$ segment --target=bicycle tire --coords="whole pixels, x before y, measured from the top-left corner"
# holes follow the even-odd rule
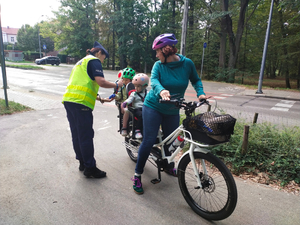
[[[195,161],[202,184],[202,188],[198,187],[197,181],[191,162],[190,156],[187,154],[180,162],[178,166],[178,180],[181,191],[186,201],[193,211],[202,217],[208,220],[222,220],[230,216],[233,212],[237,203],[237,188],[233,177],[230,171],[220,159],[210,153],[205,154],[200,152],[194,152]],[[205,162],[208,177],[205,178],[200,161],[203,159]]]
[[[137,152],[133,151],[128,147],[126,147],[126,150],[131,160],[136,163],[137,162],[138,154]],[[131,141],[131,143],[134,147],[139,148],[139,144],[140,146],[139,142],[133,141]],[[125,142],[130,143],[131,138],[127,137],[125,137]]]

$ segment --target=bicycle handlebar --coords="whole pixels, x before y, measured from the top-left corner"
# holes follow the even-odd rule
[[[186,114],[190,114],[191,113],[197,108],[204,104],[210,105],[208,100],[206,99],[202,99],[199,101],[197,101],[185,102],[185,99],[183,98],[179,98],[181,99],[177,99],[165,100],[161,99],[160,98],[159,103],[171,104],[175,105],[175,107],[179,108],[183,108],[186,112]]]
[[[178,99],[176,99],[166,100],[161,99],[160,98],[159,103],[172,104],[177,105],[181,107],[184,107],[186,105],[196,104],[197,106],[198,107],[204,104],[205,104],[209,105],[209,101],[206,99],[202,99],[198,102],[199,101],[183,102],[186,100],[182,98]]]

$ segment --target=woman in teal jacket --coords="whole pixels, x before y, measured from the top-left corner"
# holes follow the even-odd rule
[[[179,109],[177,109],[172,105],[159,103],[159,99],[170,100],[170,96],[175,94],[182,99],[190,81],[194,88],[199,99],[206,98],[205,94],[203,90],[202,82],[197,73],[194,63],[183,55],[177,54],[177,49],[175,46],[178,42],[174,34],[162,34],[155,39],[153,43],[152,49],[156,51],[156,56],[159,60],[154,65],[151,72],[151,86],[152,88],[146,96],[142,112],[143,114],[144,139],[140,147],[134,176],[132,179],[134,183],[133,186],[134,191],[138,194],[143,194],[143,189],[141,181],[141,175],[153,145],[155,143],[159,128],[161,125],[165,137],[172,133],[179,125]],[[170,169],[166,171],[169,174],[176,176],[176,171],[173,164],[171,164]],[[166,155],[171,155],[167,150]]]

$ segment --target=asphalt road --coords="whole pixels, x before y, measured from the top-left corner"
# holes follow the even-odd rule
[[[210,222],[196,215],[189,207],[182,196],[178,185],[177,178],[171,177],[163,173],[161,183],[154,185],[149,181],[157,176],[156,168],[147,163],[142,179],[145,192],[141,197],[133,192],[131,178],[134,172],[135,164],[129,158],[121,143],[123,139],[117,132],[116,107],[98,105],[94,112],[95,148],[95,156],[98,167],[107,172],[107,179],[86,179],[78,169],[78,163],[74,156],[68,124],[63,108],[35,111],[0,117],[1,128],[0,133],[0,224],[99,224],[103,225],[110,224],[114,225],[125,224],[143,224],[147,225],[160,224],[203,224],[226,224],[230,225],[253,224],[279,225],[286,224],[299,224],[300,218],[300,197],[289,194],[261,185],[235,178],[238,190],[238,203],[236,209],[230,217],[221,221]]]
[[[300,101],[277,98],[265,98],[255,96],[253,91],[253,95],[245,95],[245,88],[237,85],[215,82],[211,82],[203,81],[204,89],[207,95],[212,97],[210,100],[213,109],[217,106],[216,112],[224,111],[238,118],[245,119],[252,123],[255,113],[259,114],[258,119],[258,123],[269,122],[273,124],[293,126],[296,125],[300,126],[300,119],[299,115],[300,109]],[[55,101],[59,101],[65,90],[69,77],[70,72],[73,66],[65,64],[59,66],[43,65],[45,69],[36,71],[7,68],[7,78],[10,91],[9,100],[13,100],[24,104],[24,98],[21,100],[19,94],[21,91],[31,105],[28,106],[37,109],[49,109],[58,107]],[[117,71],[110,71],[104,71],[106,80],[113,81],[117,80]],[[188,101],[197,100],[193,89],[190,84],[185,96]],[[100,88],[99,92],[102,97],[107,97],[113,93],[111,89]],[[48,105],[35,105],[37,97],[42,97],[41,101]],[[49,99],[54,101],[48,103]]]
[[[180,191],[176,178],[163,174],[161,183],[154,185],[149,181],[157,176],[157,169],[147,162],[142,179],[145,195],[139,196],[133,192],[131,178],[134,172],[135,165],[129,158],[121,143],[123,139],[117,132],[117,110],[113,104],[97,104],[94,111],[95,149],[95,157],[99,168],[107,172],[107,179],[86,179],[78,169],[78,164],[73,152],[69,127],[63,106],[59,102],[61,98],[59,86],[64,85],[69,75],[51,71],[53,78],[39,74],[40,81],[28,81],[26,88],[14,87],[18,95],[22,95],[22,91],[27,90],[25,97],[39,99],[52,99],[54,107],[12,115],[0,117],[0,224],[89,224],[111,225],[128,224],[132,225],[139,224],[151,225],[156,224],[195,224],[266,225],[299,224],[300,218],[300,197],[279,191],[265,185],[260,185],[235,177],[238,190],[238,201],[236,209],[230,217],[221,221],[208,221],[195,214],[186,203]],[[48,83],[47,91],[52,87],[53,93],[43,90],[37,91],[35,82],[39,82],[46,79]],[[31,89],[33,97],[27,93]],[[113,72],[111,80],[115,80]],[[104,94],[110,93],[105,90]]]

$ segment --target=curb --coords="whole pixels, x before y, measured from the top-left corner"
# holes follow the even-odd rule
[[[272,96],[261,94],[255,95],[245,94],[245,96],[260,97],[270,98],[279,99],[287,100],[300,101],[299,97],[297,100],[297,98],[287,97]]]

